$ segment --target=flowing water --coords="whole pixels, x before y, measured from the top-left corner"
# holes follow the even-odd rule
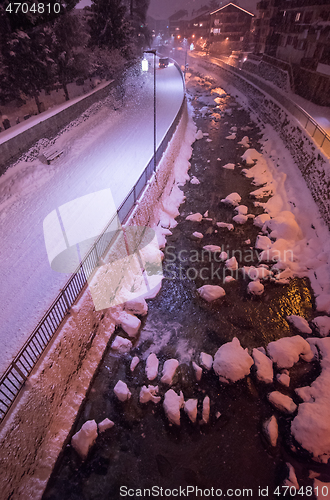
[[[190,360],[198,361],[200,351],[214,355],[219,346],[237,336],[244,348],[261,347],[283,336],[298,334],[285,321],[286,315],[297,314],[309,320],[314,316],[313,295],[307,279],[293,279],[288,286],[265,282],[265,293],[259,297],[249,296],[246,291],[248,280],[239,272],[236,280],[224,285],[226,296],[209,304],[200,298],[195,289],[205,284],[222,284],[224,265],[201,251],[204,244],[221,245],[231,256],[234,250],[240,266],[258,264],[257,254],[252,252],[247,240],[254,242],[259,231],[252,220],[232,231],[216,226],[215,221],[232,222],[233,208],[220,204],[220,199],[236,190],[251,213],[258,215],[262,209],[255,208],[249,194],[255,188],[250,181],[242,176],[238,167],[231,171],[218,166],[229,162],[238,164],[245,149],[234,141],[225,139],[231,126],[252,126],[248,133],[238,130],[237,137],[249,136],[252,148],[260,149],[261,130],[229,95],[221,100],[219,111],[232,108],[232,114],[217,120],[197,114],[194,120],[212,142],[202,139],[194,143],[190,174],[201,180],[198,186],[188,183],[183,189],[187,198],[165,250],[163,286],[156,298],[147,302],[150,310],[143,320],[140,334],[129,355],[120,355],[108,349],[74,428],[75,433],[86,420],[94,419],[99,422],[108,416],[116,425],[99,436],[86,461],[82,462],[74,450],[68,445],[57,463],[43,500],[95,500],[124,498],[121,491],[131,498],[149,497],[148,490],[144,495],[139,489],[156,487],[163,488],[162,496],[175,497],[175,489],[191,487],[189,498],[206,498],[219,497],[221,488],[223,496],[239,497],[261,498],[282,498],[273,491],[286,476],[285,463],[290,462],[295,468],[300,486],[312,485],[309,469],[325,473],[325,466],[314,464],[302,450],[298,452],[289,432],[292,417],[283,416],[268,404],[266,394],[271,390],[277,389],[295,398],[292,387],[309,384],[319,373],[316,364],[300,362],[290,371],[292,388],[284,388],[275,382],[271,388],[257,381],[253,374],[240,382],[228,385],[220,383],[213,371],[203,373],[201,381],[197,384]],[[138,397],[141,386],[148,383],[145,373],[145,360],[150,352],[156,352],[161,364],[167,359],[176,358],[180,362],[172,388],[178,393],[182,389],[185,399],[198,398],[199,421],[193,425],[182,411],[180,428],[168,423],[161,403],[139,404]],[[280,434],[278,444],[274,449],[269,445],[262,432],[262,423],[274,413],[278,418]],[[118,379],[125,381],[132,393],[131,400],[120,403],[112,391]],[[207,394],[211,399],[210,423],[200,424],[202,400]],[[199,223],[184,220],[188,214],[207,211],[210,219]],[[142,359],[132,374],[129,368],[131,359],[136,354]],[[195,230],[204,234],[203,242],[191,236]],[[192,102],[197,112],[203,106],[195,100],[195,88]],[[169,387],[159,384],[159,391],[162,396]]]

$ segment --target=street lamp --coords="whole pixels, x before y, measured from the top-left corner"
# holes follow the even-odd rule
[[[145,50],[144,53],[150,53],[154,55],[154,172],[156,172],[156,51],[155,49],[151,49],[149,50]]]

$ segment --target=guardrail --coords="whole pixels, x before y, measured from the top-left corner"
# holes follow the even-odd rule
[[[221,66],[225,70],[244,78],[268,94],[277,101],[279,105],[288,110],[298,121],[313,139],[323,152],[328,156],[330,156],[330,137],[323,129],[305,110],[281,93],[261,80],[255,77],[249,73],[241,69],[229,65],[220,59],[210,56],[209,61],[215,60],[217,65]]]
[[[144,189],[154,173],[154,157],[152,157],[145,169],[118,209],[116,214],[109,222],[107,226],[95,242],[74,273],[63,288],[22,347],[0,379],[0,423],[1,423],[19,394],[25,382],[45,350],[63,322],[65,318],[85,287],[89,277],[99,262],[100,258],[104,257],[117,235],[107,231],[116,216],[123,225],[128,219]],[[180,108],[156,152],[156,164],[158,164],[181,118],[185,104],[185,95]],[[184,78],[180,66],[172,60],[179,72],[184,84]]]

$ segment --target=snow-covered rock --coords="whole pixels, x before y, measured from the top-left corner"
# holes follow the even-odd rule
[[[150,401],[151,401],[156,404],[160,402],[161,398],[160,396],[157,396],[158,392],[158,386],[147,385],[149,386],[144,386],[143,385],[140,391],[139,399],[140,403],[146,403]]]
[[[217,226],[221,228],[225,228],[229,230],[230,231],[232,231],[234,228],[233,224],[229,223],[221,222],[216,222]]]
[[[255,219],[254,218],[253,224],[258,227],[262,228],[267,221],[271,218],[269,214],[266,213],[258,215]]]
[[[319,316],[315,318],[314,318],[312,322],[315,326],[318,332],[321,337],[325,337],[329,335],[330,329],[330,317],[326,316]]]
[[[294,413],[297,407],[297,406],[294,402],[289,396],[285,395],[278,391],[274,391],[268,394],[268,399],[272,405],[282,412],[289,414]]]
[[[198,222],[200,222],[203,218],[202,214],[198,213],[194,213],[196,214],[191,214],[186,217],[186,220]]]
[[[228,269],[233,270],[237,270],[238,268],[238,263],[235,257],[236,256],[233,256],[225,261],[225,267]]]
[[[197,399],[188,399],[184,404],[184,410],[187,414],[192,423],[194,423],[196,422],[197,414]]]
[[[125,305],[124,309],[132,314],[134,314],[144,316],[147,314],[148,310],[148,306],[144,298],[142,297],[140,298],[133,299],[131,300],[126,302]]]
[[[115,425],[114,422],[107,418],[106,418],[98,424],[98,429],[100,434],[101,433],[108,429],[112,428]]]
[[[230,134],[230,135],[226,137],[226,139],[231,140],[237,139],[236,138],[236,133],[234,133]]]
[[[260,296],[258,295],[262,295],[264,291],[264,286],[258,279],[254,281],[251,281],[248,285],[247,289],[249,294]]]
[[[203,247],[203,250],[205,250],[209,252],[215,253],[216,252],[221,252],[221,247],[216,245],[207,245]]]
[[[177,359],[170,359],[165,361],[163,368],[161,382],[165,384],[172,385],[174,376],[177,368],[179,365],[179,363]]]
[[[299,357],[308,362],[314,358],[311,348],[308,342],[299,335],[291,337],[285,337],[269,343],[267,346],[267,350],[268,354],[279,369],[286,368],[290,368],[299,361]]]
[[[147,377],[149,380],[153,380],[157,377],[158,373],[159,360],[158,359],[155,353],[151,353],[148,357],[146,363],[146,367],[145,369]]]
[[[203,234],[199,232],[197,232],[197,231],[193,233],[192,236],[198,239],[202,239],[203,238]]]
[[[256,369],[256,373],[257,379],[263,382],[268,383],[272,383],[274,374],[273,371],[273,364],[271,360],[263,353],[259,349],[253,348],[252,355]]]
[[[184,405],[184,399],[183,394],[180,390],[179,396],[174,390],[170,389],[165,394],[163,404],[164,409],[167,417],[170,422],[176,425],[180,426],[180,410]]]
[[[226,169],[233,170],[235,169],[235,164],[233,163],[228,163],[222,166],[222,167]]]
[[[249,166],[254,165],[254,161],[259,159],[263,156],[254,149],[247,149],[243,155],[241,157],[243,161],[244,162]]]
[[[248,136],[244,136],[241,141],[240,140],[237,144],[243,145],[244,147],[248,148],[250,147],[249,138]]]
[[[247,215],[248,211],[248,207],[244,205],[239,205],[234,209],[238,214]]]
[[[212,367],[213,362],[213,358],[211,355],[204,352],[201,352],[200,355],[200,365],[207,370],[210,370]]]
[[[222,199],[221,200],[222,203],[233,206],[235,207],[239,205],[241,201],[241,197],[238,193],[234,192],[226,196],[226,198]]]
[[[303,317],[295,315],[291,315],[286,318],[289,323],[293,324],[295,328],[296,328],[301,332],[306,334],[310,334],[312,333],[312,329],[310,328],[308,323]]]
[[[72,446],[77,452],[84,461],[87,457],[88,453],[90,449],[95,442],[98,435],[97,429],[97,425],[95,420],[89,420],[84,423],[81,428],[77,433],[72,436],[71,443]]]
[[[208,302],[210,302],[219,298],[223,297],[225,294],[225,290],[221,287],[217,285],[204,285],[198,289],[197,290],[197,291],[202,298]]]
[[[233,277],[231,276],[227,276],[224,278],[224,282],[227,283],[234,281],[235,281],[237,280]]]
[[[192,177],[190,180],[190,183],[194,185],[199,185],[200,183],[199,179],[197,177],[193,176]]]
[[[131,396],[131,392],[129,390],[127,386],[127,384],[120,380],[119,380],[115,386],[114,389],[114,391],[118,399],[123,402],[128,400]]]
[[[240,344],[238,338],[234,337],[232,341],[222,345],[217,351],[214,357],[213,368],[215,372],[219,377],[219,380],[223,382],[235,382],[242,379],[250,373],[250,369],[253,364],[253,358],[248,354],[247,349],[243,349]]]
[[[246,215],[242,214],[238,214],[234,216],[233,215],[233,219],[236,223],[241,225],[246,223],[248,219],[248,217]]]
[[[194,368],[195,376],[197,381],[200,381],[202,376],[202,367],[201,367],[194,362],[192,362],[193,370]],[[213,360],[212,361],[213,363]]]
[[[132,342],[128,339],[126,339],[122,337],[117,335],[111,345],[111,349],[118,351],[120,353],[127,353],[132,347]]]
[[[278,425],[276,417],[274,415],[268,419],[263,425],[264,432],[271,446],[275,447],[277,443],[278,435]]]
[[[203,134],[202,130],[199,129],[197,133],[196,134],[195,139],[198,140],[202,139],[203,138]]]
[[[141,320],[132,314],[129,313],[125,311],[123,311],[119,314],[118,319],[119,323],[124,331],[128,334],[129,337],[135,337],[137,334],[140,328],[141,324]]]
[[[133,372],[140,360],[141,359],[137,356],[134,356],[131,362],[130,367],[130,371]]]
[[[206,424],[209,422],[210,408],[210,400],[209,396],[205,396],[204,401],[203,399],[202,417],[202,423]]]
[[[292,487],[298,492],[299,490],[299,486],[294,468],[293,467],[290,463],[287,462],[286,464],[288,468],[288,474],[286,479],[284,480],[283,485],[284,486]]]
[[[290,385],[290,376],[285,373],[279,373],[278,375],[277,373],[276,379],[278,382],[286,387],[289,387]]]
[[[272,241],[267,236],[259,235],[258,235],[256,240],[255,247],[256,248],[260,250],[265,250],[272,247]]]

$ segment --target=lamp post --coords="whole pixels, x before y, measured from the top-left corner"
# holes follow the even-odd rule
[[[150,53],[154,55],[154,104],[154,172],[156,172],[156,51],[155,49],[151,49],[149,50],[145,50],[144,53]]]

